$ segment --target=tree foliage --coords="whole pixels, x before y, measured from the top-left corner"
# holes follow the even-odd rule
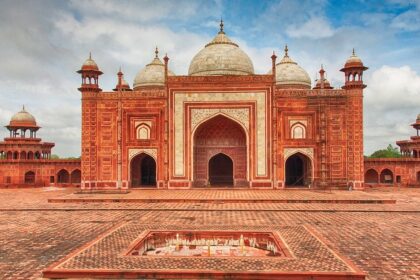
[[[399,147],[393,147],[390,143],[386,149],[384,149],[378,150],[371,154],[370,158],[400,158],[401,156],[401,154],[398,148]]]

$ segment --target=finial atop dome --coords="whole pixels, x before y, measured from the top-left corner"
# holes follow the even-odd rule
[[[155,52],[155,58],[158,58],[159,51],[157,46],[156,45]]]
[[[224,23],[222,18],[221,17],[220,24],[220,29],[219,34],[225,34],[224,29]]]
[[[25,111],[25,105],[22,105],[22,111]]]
[[[284,50],[285,54],[285,55],[283,56],[288,57],[288,47],[286,43]]]

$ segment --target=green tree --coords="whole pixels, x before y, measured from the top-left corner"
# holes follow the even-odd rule
[[[53,154],[51,155],[51,159],[58,159],[61,157],[57,156],[59,155]]]
[[[390,143],[386,149],[384,149],[378,150],[371,154],[370,158],[400,158],[401,156],[398,147],[393,147]]]

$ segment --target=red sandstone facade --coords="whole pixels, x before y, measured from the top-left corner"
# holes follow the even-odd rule
[[[416,130],[417,132],[416,136],[412,136],[410,140],[396,141],[397,144],[400,148],[403,158],[381,158],[377,159],[371,158],[365,160],[365,184],[368,186],[379,186],[377,185],[390,186],[395,185],[404,186],[420,187],[420,138],[419,134],[420,126],[420,114],[418,114],[416,122],[412,125]]]
[[[13,116],[10,122],[6,127],[9,131],[10,135],[0,142],[0,187],[46,186],[68,186],[66,185],[80,186],[81,177],[80,160],[69,160],[51,159],[51,151],[55,144],[48,142],[44,142],[35,135],[40,128],[36,123],[35,118],[24,109]]]
[[[358,189],[363,187],[364,175],[363,148],[363,72],[367,69],[354,53],[347,61],[341,70],[344,74],[344,86],[340,89],[333,89],[325,78],[323,68],[316,86],[312,87],[308,74],[289,57],[287,47],[283,59],[277,64],[274,53],[272,57],[272,68],[269,74],[255,74],[249,58],[225,35],[222,24],[220,32],[191,62],[189,76],[174,75],[169,69],[169,58],[165,56],[163,62],[157,57],[136,76],[133,89],[124,81],[122,71],[118,72],[118,81],[114,91],[102,91],[99,86],[99,77],[102,73],[90,57],[78,72],[82,77],[82,84],[79,90],[82,95],[82,189],[129,188],[149,186],[174,189],[221,185],[226,186],[244,186],[252,188],[270,188],[343,186]]]

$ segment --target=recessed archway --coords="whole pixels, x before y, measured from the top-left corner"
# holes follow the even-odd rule
[[[130,170],[131,176],[131,187],[156,187],[156,162],[154,158],[147,154],[142,153],[132,158],[130,167],[131,166]]]
[[[417,174],[417,183],[420,184],[420,171],[418,171]]]
[[[207,186],[213,184],[218,181],[214,176],[211,180],[209,176],[215,172],[210,172],[211,164],[210,159],[217,156],[213,161],[223,161],[225,166],[229,166],[228,161],[225,157],[229,158],[232,163],[231,179],[227,180],[220,180],[217,184],[221,185],[224,181],[226,185],[243,186],[249,186],[247,175],[248,170],[247,155],[247,138],[245,130],[238,122],[220,114],[209,119],[198,126],[194,133],[193,140],[193,170],[194,186]]]
[[[24,178],[24,183],[27,184],[34,184],[35,182],[35,173],[33,171],[29,171],[25,173]]]
[[[365,174],[365,183],[371,183],[375,184],[379,182],[379,175],[377,171],[373,169],[369,169]]]
[[[393,176],[393,172],[392,171],[388,169],[385,169],[381,171],[380,178],[380,183],[385,184],[393,184],[394,180]]]
[[[71,172],[70,181],[73,184],[80,184],[81,182],[81,171],[79,169],[75,169],[75,170]]]
[[[209,180],[209,184],[212,186],[220,185],[225,186],[232,186],[234,182],[233,177],[233,162],[231,158],[223,153],[219,153],[211,158],[209,161],[209,174],[208,176]]]
[[[61,169],[57,174],[57,183],[63,183],[61,184],[69,183],[70,181],[69,179],[70,175],[68,171],[64,169]]]
[[[285,163],[285,181],[286,187],[305,187],[311,184],[312,177],[312,166],[311,161],[309,157],[303,154],[298,152],[288,157]]]

